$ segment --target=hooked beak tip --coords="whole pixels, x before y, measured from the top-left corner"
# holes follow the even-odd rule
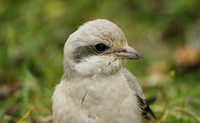
[[[135,54],[137,59],[143,59],[142,55],[138,52]]]
[[[124,50],[120,52],[116,53],[116,54],[119,58],[128,59],[142,59],[142,57],[140,53],[134,49],[130,47],[127,47],[126,50]]]
[[[126,52],[130,55],[127,55],[131,58],[129,59],[142,59],[142,55],[137,51],[133,48],[128,46],[126,50]]]

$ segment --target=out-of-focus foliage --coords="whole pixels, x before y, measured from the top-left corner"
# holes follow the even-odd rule
[[[124,32],[130,45],[139,51],[145,58],[141,61],[128,61],[126,66],[140,81],[147,98],[156,97],[156,102],[151,106],[158,118],[158,122],[200,122],[200,65],[200,1],[198,0],[110,0],[50,0],[1,0],[0,3],[0,121],[5,122],[11,122],[20,120],[30,107],[35,107],[30,116],[25,120],[28,122],[49,122],[51,119],[51,97],[55,86],[58,84],[63,72],[63,67],[62,63],[63,57],[63,46],[69,35],[75,31],[80,25],[87,21],[102,18],[108,19],[117,24]]]

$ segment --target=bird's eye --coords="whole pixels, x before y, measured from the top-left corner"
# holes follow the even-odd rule
[[[104,44],[100,43],[95,45],[95,49],[99,52],[106,51],[104,50],[109,49],[107,48],[109,47]]]

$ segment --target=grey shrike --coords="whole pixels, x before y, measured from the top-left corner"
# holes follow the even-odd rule
[[[141,123],[144,115],[150,115],[155,118],[153,113],[145,101],[145,97],[138,81],[127,69],[123,67],[125,59],[141,59],[141,55],[134,49],[128,46],[125,36],[121,29],[110,21],[102,19],[98,19],[86,23],[79,27],[77,31],[70,35],[64,47],[64,73],[60,83],[56,87],[55,91],[52,98],[53,102],[53,119],[54,123]]]

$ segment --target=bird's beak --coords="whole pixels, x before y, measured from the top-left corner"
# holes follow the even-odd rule
[[[142,59],[142,57],[140,53],[131,47],[127,46],[126,49],[115,53],[115,54],[118,58],[125,59]]]

